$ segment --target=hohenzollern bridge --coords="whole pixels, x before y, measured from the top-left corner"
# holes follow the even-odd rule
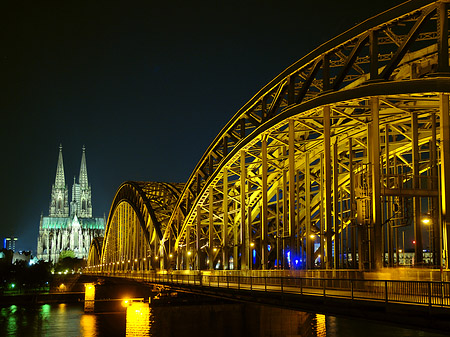
[[[288,67],[259,91],[233,116],[207,148],[186,183],[170,183],[126,181],[118,188],[110,209],[104,239],[94,241],[90,251],[87,272],[109,275],[154,273],[158,275],[180,275],[179,282],[189,282],[189,275],[217,276],[213,281],[218,288],[225,280],[216,275],[269,276],[349,277],[351,271],[382,274],[397,269],[405,262],[402,255],[409,244],[415,249],[409,273],[418,268],[445,277],[449,265],[450,185],[450,128],[449,101],[450,87],[448,1],[409,1],[371,18],[325,43]],[[403,238],[405,232],[414,238],[414,245]],[[435,301],[432,288],[425,300]],[[440,282],[443,287],[450,293],[449,284]],[[236,281],[226,278],[227,287]],[[450,294],[441,290],[440,299]],[[434,281],[437,277],[427,276],[426,280]],[[383,299],[390,300],[386,289]]]

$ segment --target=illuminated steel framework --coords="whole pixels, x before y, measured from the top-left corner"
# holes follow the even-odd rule
[[[366,21],[322,45],[282,72],[245,104],[215,138],[178,194],[171,189],[163,203],[149,197],[153,192],[143,192],[146,185],[156,190],[170,185],[154,183],[126,183],[121,186],[111,207],[101,261],[104,268],[137,269],[152,266],[141,261],[149,256],[160,259],[159,267],[179,269],[280,269],[345,268],[374,269],[396,265],[401,242],[398,228],[409,227],[415,231],[415,264],[422,264],[424,246],[431,250],[434,266],[447,266],[450,178],[450,149],[449,108],[450,74],[448,44],[448,2],[409,1]],[[426,217],[429,222],[425,225],[421,220]]]
[[[165,256],[164,245],[160,245],[163,239],[163,233],[167,232],[167,225],[184,184],[174,184],[150,182],[125,182],[119,187],[112,204],[109,215],[101,252],[92,248],[87,265],[94,266],[102,265],[105,271],[147,270],[158,267],[164,268],[164,259],[159,262],[159,256]],[[170,245],[166,244],[166,248],[170,249]]]

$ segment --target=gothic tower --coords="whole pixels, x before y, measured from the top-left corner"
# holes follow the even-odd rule
[[[64,166],[63,162],[62,149],[62,145],[60,145],[59,150],[59,154],[56,173],[55,182],[52,186],[52,190],[49,214],[50,217],[67,217],[69,214],[68,189],[65,183]]]
[[[74,181],[72,191],[71,215],[76,215],[80,218],[92,218],[91,188],[88,182],[85,148],[83,145],[79,177],[79,183],[76,182],[74,177]]]

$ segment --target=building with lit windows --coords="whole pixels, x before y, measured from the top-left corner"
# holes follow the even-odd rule
[[[19,239],[16,237],[8,237],[4,238],[4,248],[12,251],[15,252],[16,242]]]
[[[72,197],[69,204],[69,191],[65,179],[62,150],[62,146],[60,145],[55,181],[52,187],[50,204],[48,216],[41,216],[39,228],[39,234],[37,246],[37,255],[38,259],[57,263],[61,253],[68,252],[68,256],[73,256],[77,258],[87,258],[91,242],[96,236],[103,236],[105,224],[105,218],[92,216],[91,188],[88,182],[85,148],[83,145],[80,170],[78,183],[75,178],[72,187]]]

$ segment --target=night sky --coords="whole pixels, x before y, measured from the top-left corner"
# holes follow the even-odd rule
[[[85,144],[89,182],[92,186],[94,216],[107,215],[116,190],[123,181],[130,180],[185,182],[209,144],[228,121],[256,92],[287,67],[321,44],[364,20],[401,2],[396,0],[358,1],[282,1],[128,1],[124,2],[108,1],[31,1],[5,0],[0,5],[0,95],[2,160],[1,165],[1,203],[0,238],[12,235],[19,237],[17,249],[35,251],[41,212],[48,216],[51,188],[55,178],[59,143],[63,145],[64,165],[70,200],[73,177],[79,174],[82,148]]]

